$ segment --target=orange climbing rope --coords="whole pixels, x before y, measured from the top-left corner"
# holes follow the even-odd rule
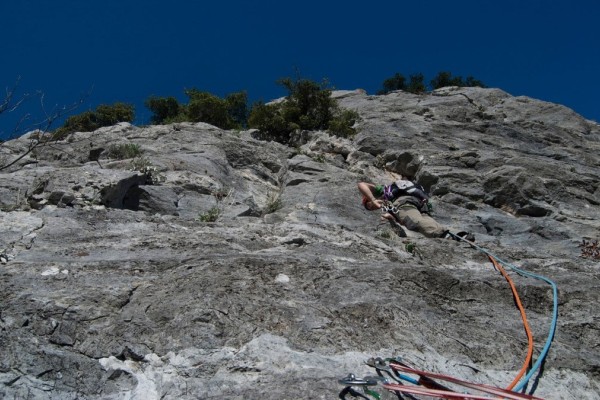
[[[452,234],[454,238],[467,242],[473,247],[478,249],[487,255],[494,266],[504,277],[511,289],[515,303],[520,312],[528,343],[528,349],[522,368],[514,379],[505,389],[483,384],[478,384],[453,378],[446,375],[418,370],[413,367],[402,362],[401,358],[387,359],[389,368],[397,372],[388,374],[396,383],[385,379],[382,385],[385,389],[395,392],[397,395],[404,394],[423,395],[435,398],[440,398],[456,400],[488,400],[501,398],[518,400],[523,399],[541,399],[530,394],[520,393],[529,380],[532,374],[536,372],[546,356],[553,338],[556,327],[558,301],[557,288],[554,282],[545,277],[524,271],[498,258],[470,241]],[[537,361],[532,366],[532,360],[534,349],[534,339],[526,315],[525,310],[519,296],[514,283],[501,264],[506,266],[520,275],[545,281],[552,286],[553,294],[553,317],[549,335],[545,345]],[[436,382],[439,380],[449,382],[462,387],[481,392],[484,394],[461,393]],[[360,385],[370,385],[378,383],[361,382],[343,383],[349,385],[346,390],[353,384]],[[378,375],[383,377],[379,370],[387,371],[384,364],[378,368],[375,362],[373,366],[378,370]],[[418,380],[399,372],[410,373],[419,376]],[[401,380],[412,383],[416,386],[402,384]]]
[[[504,269],[493,256],[489,255],[488,256],[495,268],[499,271],[510,285],[514,298],[516,304],[519,309],[528,340],[528,350],[526,358],[521,369],[517,375],[506,389],[511,390],[516,386],[520,379],[524,376],[531,364],[532,356],[534,348],[534,340],[526,316],[525,311],[513,281]]]

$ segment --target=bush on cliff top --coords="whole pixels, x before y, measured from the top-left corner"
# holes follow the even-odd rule
[[[381,95],[386,94],[392,91],[401,90],[413,93],[422,93],[427,91],[424,75],[421,73],[410,75],[409,82],[401,73],[395,73],[393,76],[385,80],[382,85],[384,87],[376,94]],[[465,80],[462,76],[452,76],[451,72],[443,71],[437,74],[429,83],[431,90],[433,90],[448,86],[469,87],[487,87],[480,81],[469,75]]]
[[[180,104],[175,98],[171,97],[162,98],[158,97],[151,97],[145,101],[145,105],[153,114],[150,121],[155,124],[167,124],[177,122],[205,122],[223,129],[240,129],[246,125],[247,115],[247,94],[243,92],[232,93],[223,99],[216,96],[208,92],[195,89],[191,89],[184,91],[189,99],[188,104]]]
[[[340,109],[336,101],[331,96],[331,92],[326,83],[319,84],[311,80],[286,78],[277,82],[287,90],[288,94],[282,102],[266,104],[260,102],[253,105],[248,120],[248,126],[259,130],[257,137],[264,140],[271,140],[286,144],[290,141],[292,132],[299,130],[317,130],[326,129],[336,136],[348,137],[354,135],[355,131],[352,127],[359,117],[355,111]]]
[[[78,132],[90,132],[102,127],[111,126],[121,122],[132,122],[134,118],[134,105],[123,103],[118,102],[111,105],[99,105],[95,111],[89,111],[68,117],[63,126],[55,130],[53,134],[53,139],[61,139],[71,133]]]

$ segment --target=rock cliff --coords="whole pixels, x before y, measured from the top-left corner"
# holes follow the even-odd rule
[[[361,180],[389,183],[399,174],[414,176],[432,193],[435,218],[453,232],[465,230],[475,233],[476,244],[529,272],[551,278],[558,286],[559,315],[554,340],[540,374],[526,388],[542,398],[600,398],[600,361],[599,262],[584,244],[600,238],[600,126],[564,107],[525,97],[514,97],[498,89],[446,88],[422,95],[398,92],[372,97],[359,90],[333,92],[342,107],[356,110],[361,116],[354,139],[335,138],[324,132],[299,132],[292,147],[253,139],[252,131],[225,131],[204,123],[138,127],[123,123],[91,133],[80,133],[37,149],[0,176],[0,397],[22,399],[297,399],[333,399],[343,387],[336,381],[351,372],[358,377],[375,373],[364,362],[370,357],[403,357],[420,368],[505,388],[519,369],[527,351],[527,340],[509,286],[483,253],[463,242],[426,238],[412,231],[403,239],[361,206],[356,184]],[[552,290],[545,282],[511,273],[523,302],[535,341],[534,361],[548,336],[552,317]],[[0,159],[7,160],[25,151],[35,132],[1,145]],[[118,150],[129,147],[140,154],[124,160]]]

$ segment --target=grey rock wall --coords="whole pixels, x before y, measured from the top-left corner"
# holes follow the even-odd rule
[[[140,127],[124,124],[80,134],[38,150],[0,176],[0,397],[42,399],[195,399],[199,398],[332,399],[344,388],[336,381],[351,372],[359,376],[374,373],[363,363],[370,357],[402,356],[422,368],[504,388],[523,363],[528,343],[507,283],[482,253],[456,241],[425,238],[414,232],[401,239],[360,205],[357,181],[391,182],[397,174],[413,175],[433,194],[435,218],[453,231],[474,231],[477,244],[521,268],[553,279],[559,287],[559,317],[555,338],[534,393],[542,398],[599,398],[599,260],[582,257],[581,241],[600,239],[600,127],[564,107],[524,97],[514,97],[497,89],[445,88],[424,96],[398,92],[372,97],[359,90],[334,92],[342,106],[359,111],[358,135],[352,140],[332,137],[324,132],[302,132],[293,147],[253,139],[250,132],[224,131],[203,123]],[[533,330],[537,355],[548,335],[553,300],[548,284],[512,273]],[[135,144],[141,148],[144,170],[137,161],[108,158],[108,148],[120,144]],[[31,135],[0,145],[0,160],[10,159],[27,148]]]

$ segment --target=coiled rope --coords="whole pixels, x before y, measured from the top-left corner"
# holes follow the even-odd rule
[[[507,389],[503,389],[488,385],[473,383],[442,374],[434,373],[415,369],[402,364],[401,362],[390,362],[390,367],[397,371],[416,374],[422,377],[449,382],[460,386],[490,394],[486,395],[464,393],[420,386],[410,386],[393,383],[389,383],[383,384],[383,387],[389,390],[405,393],[414,394],[425,395],[438,398],[453,399],[473,399],[482,400],[502,398],[518,400],[523,399],[540,399],[530,395],[518,393]]]

